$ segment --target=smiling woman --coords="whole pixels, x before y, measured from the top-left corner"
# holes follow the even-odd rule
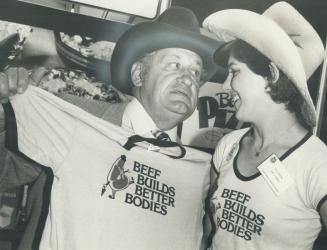
[[[216,230],[210,250],[220,249],[229,250],[237,248],[244,249],[277,249],[310,250],[321,229],[320,219],[325,220],[327,212],[326,208],[327,186],[327,146],[310,132],[316,124],[315,109],[307,87],[307,80],[322,62],[324,55],[324,47],[317,33],[307,21],[290,5],[284,2],[280,2],[273,5],[261,15],[247,10],[227,10],[216,12],[204,20],[204,26],[219,38],[232,38],[229,45],[215,53],[215,60],[221,65],[228,65],[230,73],[229,82],[224,84],[234,92],[234,101],[237,108],[236,116],[242,121],[251,122],[250,128],[235,131],[222,138],[217,147],[213,159],[214,166],[212,183],[211,212]],[[238,196],[247,196],[247,201],[236,201]],[[288,36],[288,34],[298,34],[295,36]]]
[[[272,66],[268,58],[263,55],[260,52],[241,40],[237,40],[232,46],[231,53],[233,60],[230,60],[229,67],[232,77],[231,81],[226,81],[225,84],[231,83],[232,86],[241,70],[239,64],[263,78],[268,80],[268,84],[265,87],[265,92],[269,94],[270,98],[265,99],[262,103],[265,104],[272,100],[276,103],[285,104],[286,109],[294,113],[302,125],[306,127],[307,125],[301,111],[301,107],[303,104],[303,100],[299,92],[282,71],[278,71],[278,78],[271,69]],[[247,81],[240,79],[240,84],[244,85]],[[248,89],[258,90],[258,86],[253,87],[255,88],[245,87]],[[232,63],[236,60],[240,63]],[[264,106],[263,110],[267,110]],[[257,110],[258,108],[252,109]]]

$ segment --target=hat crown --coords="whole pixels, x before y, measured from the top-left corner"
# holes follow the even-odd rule
[[[197,18],[194,13],[190,10],[186,8],[176,6],[168,9],[160,15],[156,21],[167,24],[186,30],[199,33],[200,31],[200,25]]]
[[[293,42],[301,58],[301,61],[303,65],[307,79],[311,77],[311,76],[319,66],[323,60],[324,56],[324,47],[322,42],[318,34],[308,21],[292,6],[286,2],[277,2],[266,10],[263,14],[265,16],[277,23],[290,38]]]

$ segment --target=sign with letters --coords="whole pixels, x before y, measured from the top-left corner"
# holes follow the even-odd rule
[[[216,147],[217,143],[224,135],[233,130],[242,128],[247,125],[237,120],[235,116],[235,109],[232,103],[230,93],[222,88],[223,84],[211,82],[207,82],[200,90],[197,108],[192,115],[187,120],[183,122],[181,137],[183,144],[204,148],[214,149]]]

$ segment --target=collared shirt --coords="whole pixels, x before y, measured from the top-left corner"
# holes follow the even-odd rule
[[[154,132],[159,130],[154,122],[150,116],[146,111],[140,102],[135,98],[133,98],[131,102],[128,103],[125,109],[122,120],[122,127],[126,129],[131,130],[135,133],[142,136],[147,137],[151,136],[152,138]],[[177,133],[177,127],[174,127],[173,129],[165,131],[169,136],[172,141],[176,141],[178,140]]]

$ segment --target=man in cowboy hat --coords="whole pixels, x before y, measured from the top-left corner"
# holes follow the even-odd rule
[[[174,7],[163,13],[157,21],[137,25],[132,28],[118,41],[111,61],[112,67],[112,80],[114,85],[124,93],[133,94],[136,98],[129,103],[124,113],[123,122],[124,127],[134,130],[135,133],[146,136],[156,136],[156,130],[167,130],[172,140],[176,140],[176,125],[188,117],[195,109],[199,87],[216,72],[216,67],[212,59],[212,54],[220,44],[213,40],[200,34],[198,22],[192,12],[184,8]]]
[[[144,23],[134,26],[121,37],[117,43],[111,61],[112,83],[120,90],[135,97],[126,107],[122,121],[123,127],[132,129],[138,134],[144,135],[152,131],[158,130],[167,131],[172,140],[177,141],[176,126],[191,115],[196,107],[199,88],[218,71],[218,75],[222,79],[225,75],[225,70],[216,66],[212,59],[213,52],[222,44],[208,37],[201,35],[197,19],[190,10],[180,7],[173,7],[161,15],[157,21]]]

